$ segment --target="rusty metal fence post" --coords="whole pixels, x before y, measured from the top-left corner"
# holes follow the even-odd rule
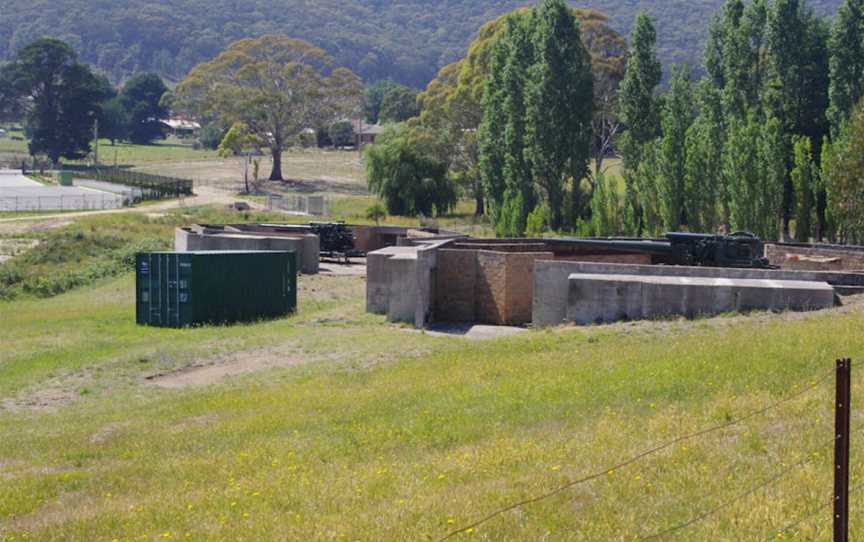
[[[849,471],[850,449],[851,377],[852,362],[849,358],[837,360],[836,373],[837,377],[835,413],[835,473],[834,496],[834,542],[849,542]]]

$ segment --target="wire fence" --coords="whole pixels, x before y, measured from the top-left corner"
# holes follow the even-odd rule
[[[269,194],[267,197],[267,209],[270,211],[280,211],[305,215],[318,216],[326,216],[330,214],[330,209],[329,200],[323,196],[280,195]]]
[[[212,179],[196,178],[192,180],[194,186],[200,186],[216,188],[221,190],[237,192],[244,192],[247,188],[246,183],[241,179]],[[250,190],[254,185],[250,181]]]
[[[80,177],[138,188],[142,189],[148,199],[157,199],[175,197],[189,196],[193,194],[193,184],[192,180],[145,173],[114,167],[98,167],[81,170],[78,174]]]
[[[552,498],[576,487],[607,477],[680,444],[714,434],[767,414],[785,405],[810,394],[832,380],[835,370],[820,375],[805,386],[795,386],[797,390],[761,408],[719,424],[666,441],[633,456],[581,477],[572,480],[544,493],[518,501],[494,510],[472,522],[449,531],[439,541],[443,542],[454,538],[461,534],[473,532],[479,527],[508,512],[514,511]],[[795,472],[814,462],[826,448],[831,450],[842,435],[833,434],[819,448],[809,451],[745,490],[701,512],[697,512],[689,519],[638,538],[638,542],[650,542],[664,539],[690,528],[721,513],[741,501],[777,484]],[[830,500],[787,525],[770,531],[764,540],[775,540],[805,523],[811,521],[835,503],[837,497],[832,495]],[[849,495],[864,489],[864,480],[849,489]],[[864,435],[863,430],[854,432],[856,436]],[[860,363],[849,366],[859,368]]]

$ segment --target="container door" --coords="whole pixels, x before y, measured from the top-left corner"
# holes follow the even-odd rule
[[[136,323],[140,325],[146,325],[150,323],[149,317],[150,313],[150,282],[151,278],[150,269],[150,254],[138,254],[136,257]]]
[[[192,256],[188,254],[177,254],[178,265],[177,276],[178,276],[177,295],[178,315],[177,326],[188,326],[194,323],[194,314],[192,302]]]
[[[163,289],[164,281],[163,277],[164,269],[164,254],[150,254],[150,269],[151,277],[149,291],[150,304],[149,319],[150,325],[157,326],[165,326],[164,309],[165,298]]]
[[[179,256],[176,254],[165,254],[165,325],[171,327],[180,327],[179,278]]]

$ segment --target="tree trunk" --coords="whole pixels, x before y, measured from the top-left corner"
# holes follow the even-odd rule
[[[282,170],[282,159],[282,149],[280,144],[276,144],[271,151],[272,155],[273,164],[269,180],[274,181],[283,181]]]
[[[475,180],[474,184],[474,188],[475,208],[475,216],[479,217],[485,215],[485,204],[483,188],[480,182]]]

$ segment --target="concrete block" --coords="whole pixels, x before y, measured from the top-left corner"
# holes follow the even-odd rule
[[[414,246],[393,246],[374,251],[367,255],[367,312],[387,315],[387,319],[392,322],[409,322],[420,328],[429,323],[433,307],[435,286],[434,273],[437,262],[437,250],[443,242],[431,242]]]
[[[568,281],[570,274],[575,273],[610,275],[663,276],[723,278],[733,280],[765,280],[825,282],[833,286],[850,287],[864,286],[864,274],[845,272],[799,271],[676,266],[645,265],[539,260],[535,263],[532,317],[534,326],[555,326],[567,321]]]
[[[315,274],[319,273],[320,251],[320,241],[317,235],[311,234],[299,234],[288,236],[267,236],[238,233],[226,233],[210,234],[189,229],[179,228],[175,230],[175,251],[184,251],[215,250],[236,251],[292,251],[296,253],[300,272],[306,274]]]
[[[569,288],[567,297],[566,320],[582,325],[629,320],[649,319],[676,316],[697,317],[736,311],[771,310],[776,311],[791,310],[802,311],[829,308],[834,305],[834,289],[825,282],[754,279],[732,279],[705,277],[686,277],[584,274],[575,272],[568,277]]]

